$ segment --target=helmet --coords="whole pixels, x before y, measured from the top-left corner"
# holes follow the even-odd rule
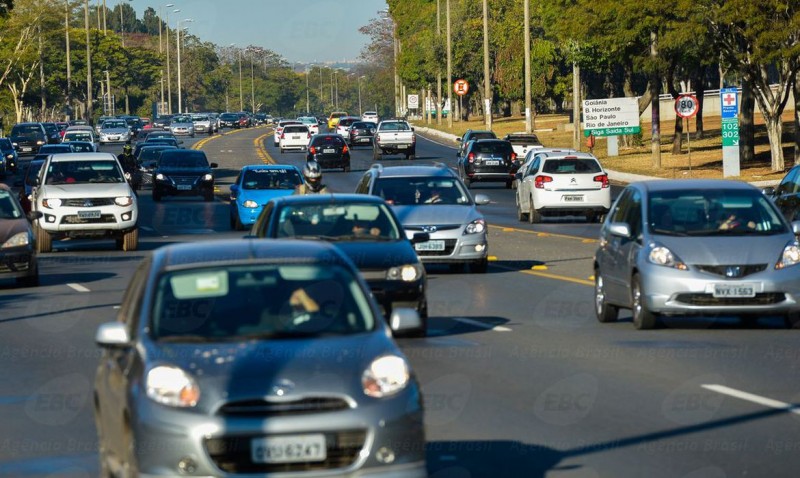
[[[306,181],[311,188],[315,190],[319,189],[321,185],[322,175],[322,171],[320,165],[315,161],[307,161],[303,171],[303,175]]]
[[[129,144],[125,144],[123,148],[123,153],[131,153],[132,151],[132,146]]]

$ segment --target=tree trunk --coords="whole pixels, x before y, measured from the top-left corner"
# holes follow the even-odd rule
[[[654,168],[661,169],[661,160],[660,141],[661,137],[660,130],[660,103],[659,99],[660,89],[660,79],[655,66],[651,66],[654,70],[651,75],[650,86],[652,100],[651,104],[652,118],[651,133],[652,135],[651,140],[652,162]],[[658,57],[657,42],[657,32],[651,32],[651,56],[654,60]]]
[[[800,164],[800,75],[797,75],[793,84],[793,91],[795,110],[793,126],[794,126],[794,140],[795,144],[794,149],[794,164],[796,165]]]
[[[672,155],[678,155],[682,154],[683,123],[683,118],[682,118],[676,114],[674,121],[674,132],[672,143]],[[669,94],[675,99],[681,94],[675,87],[674,76],[674,63],[668,69],[666,75],[666,82]]]
[[[696,85],[695,90],[696,96],[698,100],[698,110],[695,119],[695,127],[696,131],[694,137],[699,140],[703,138],[704,134],[703,113],[704,107],[705,85],[704,80],[706,68],[702,66],[696,76],[692,79],[692,83]]]
[[[781,142],[783,126],[780,115],[765,115],[764,116],[770,144],[771,162],[771,169],[775,172],[782,172],[785,168],[784,159]]]
[[[742,94],[740,100],[739,122],[740,124],[740,138],[739,149],[740,159],[743,164],[752,163],[755,159],[755,129],[754,120],[755,100],[752,89],[752,82],[745,76],[742,80]]]

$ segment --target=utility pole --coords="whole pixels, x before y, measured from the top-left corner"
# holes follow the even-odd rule
[[[251,58],[251,110],[254,115],[256,113],[255,109],[254,88],[254,64],[253,51],[250,52]]]
[[[86,117],[87,123],[92,124],[92,84],[91,61],[90,34],[89,36],[89,7],[88,0],[84,0],[85,4],[85,16],[86,38],[87,75],[87,94]]]
[[[103,0],[103,4],[102,6],[103,10],[102,15],[103,35],[107,35],[107,13],[106,0]]]
[[[310,102],[309,81],[309,69],[306,69],[305,74],[306,72],[306,100],[307,98],[306,107],[306,114],[308,115],[310,112]]]
[[[169,30],[169,11],[167,11],[166,18],[166,35],[167,69],[167,92],[168,114],[172,114],[172,106],[171,99],[172,101],[171,88],[171,81],[170,58],[170,54],[169,39],[170,35]],[[180,9],[176,9],[172,12],[176,13],[180,12]]]
[[[437,125],[441,125],[442,105],[442,75],[440,63],[437,67],[437,88],[436,103]],[[440,4],[440,0],[437,0],[436,34],[437,44],[440,42],[441,31],[440,24],[441,11]]]
[[[448,126],[451,130],[453,126],[453,110],[451,98],[452,86],[453,85],[452,78],[451,51],[451,30],[450,7],[450,0],[446,0],[446,29],[447,51],[447,92],[448,120]]]
[[[492,130],[492,93],[490,77],[489,58],[488,6],[488,0],[483,0],[483,29],[484,37],[483,41],[484,59],[484,87],[485,91],[484,106],[485,123],[488,130]]]
[[[243,106],[243,99],[242,76],[242,52],[240,48],[238,52],[239,54],[239,87],[240,103],[240,107],[239,111],[244,111]]]
[[[115,114],[115,103],[112,97],[112,93],[110,79],[109,71],[105,69],[106,83],[106,92],[108,96],[108,114],[112,116]]]
[[[525,106],[525,129],[526,133],[532,133],[532,110],[531,105],[532,101],[531,94],[531,76],[530,53],[530,0],[524,0],[524,56]]]

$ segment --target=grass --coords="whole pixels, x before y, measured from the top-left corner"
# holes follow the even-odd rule
[[[672,142],[675,133],[674,120],[661,122],[661,169],[654,169],[650,142],[651,123],[641,123],[642,137],[639,146],[624,147],[620,138],[619,155],[611,158],[607,154],[607,138],[597,138],[593,152],[601,161],[605,168],[617,171],[666,178],[723,178],[720,116],[704,117],[704,138],[695,139],[696,124],[694,118],[690,120],[689,128],[692,135],[689,144],[691,151],[687,148],[685,124],[682,145],[682,154],[672,154]],[[781,171],[772,171],[768,139],[762,118],[756,113],[755,156],[754,162],[740,163],[740,176],[728,178],[749,181],[779,181],[793,165],[794,149],[793,135],[794,131],[794,111],[785,111],[783,116],[784,124],[783,144],[785,169]],[[534,126],[536,134],[546,147],[572,147],[572,133],[568,115],[537,115]],[[476,116],[469,121],[454,121],[452,130],[447,127],[447,121],[443,118],[441,125],[437,125],[434,118],[429,126],[424,120],[415,120],[416,125],[430,127],[459,136],[468,129],[486,129],[482,116]],[[503,118],[493,118],[493,129],[499,138],[508,133],[526,130],[523,116]],[[581,151],[588,151],[585,137],[581,136]]]

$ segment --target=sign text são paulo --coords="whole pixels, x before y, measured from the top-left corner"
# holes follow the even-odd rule
[[[640,133],[640,122],[637,98],[629,97],[616,98],[585,100],[583,103],[584,133],[587,137],[591,134],[597,137],[636,134]]]

